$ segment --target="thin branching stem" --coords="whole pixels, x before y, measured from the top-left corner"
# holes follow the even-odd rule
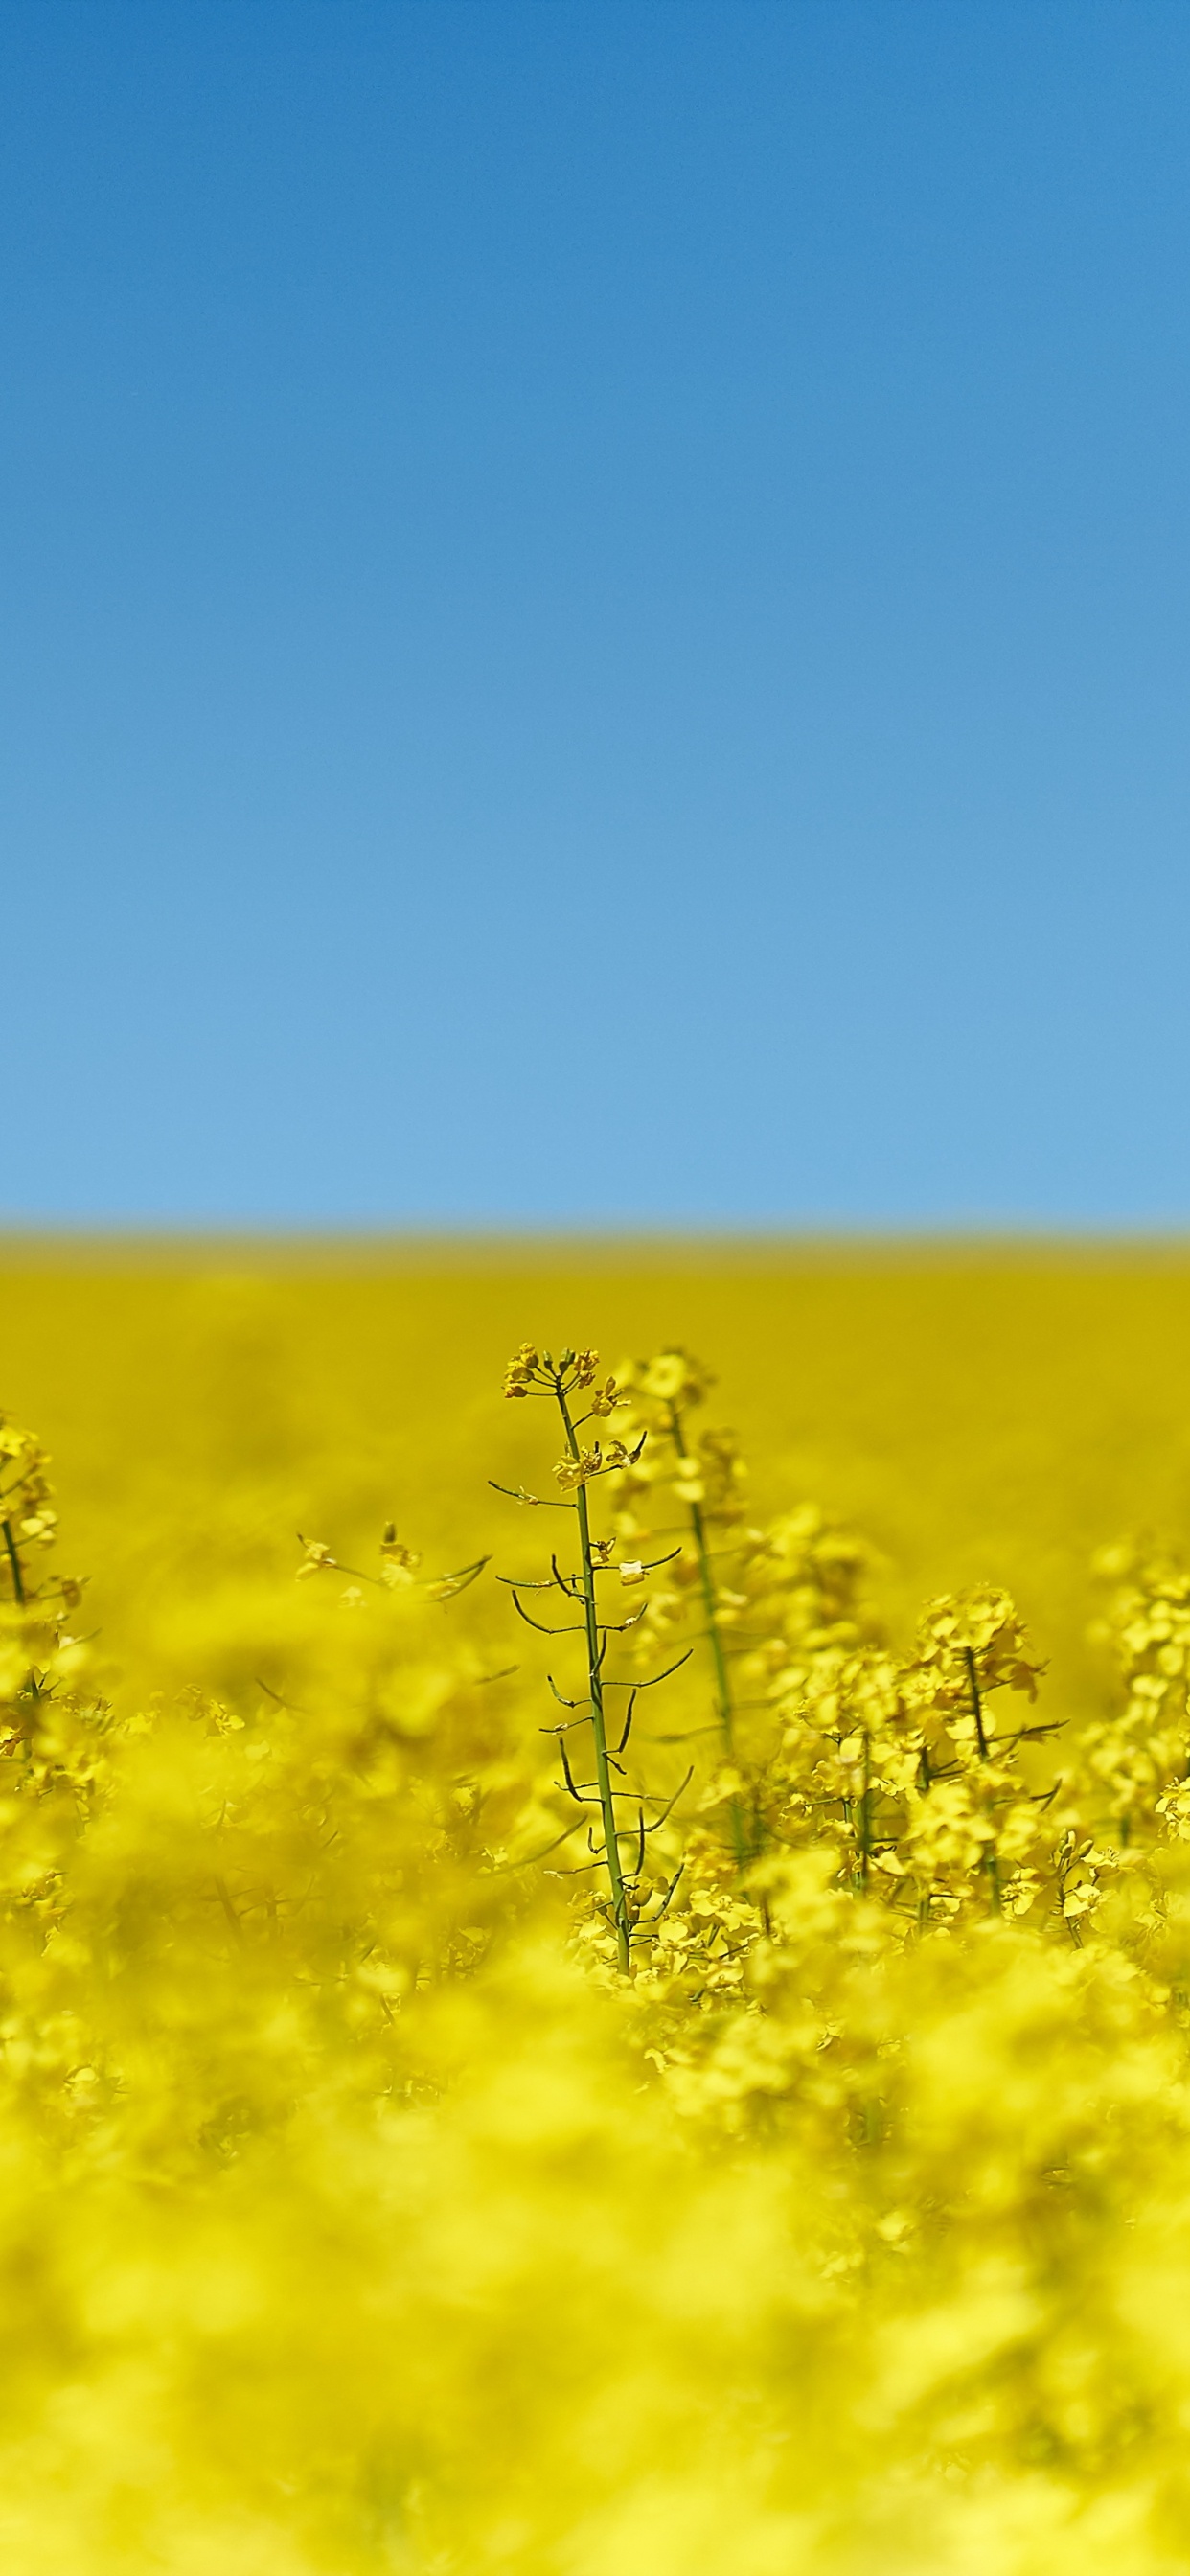
[[[578,1482],[573,1503],[578,1523],[581,1561],[581,1596],[584,1608],[596,1777],[603,1830],[604,1854],[610,1883],[619,1968],[626,1975],[631,1974],[631,1944],[628,1899],[620,1859],[614,1793],[605,1724],[603,1669],[605,1642],[600,1635],[586,1483]],[[561,1378],[555,1380],[555,1391],[570,1456],[577,1464],[581,1459],[581,1451]]]

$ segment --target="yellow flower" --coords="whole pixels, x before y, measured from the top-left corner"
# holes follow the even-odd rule
[[[305,1553],[296,1571],[297,1580],[307,1579],[326,1569],[333,1569],[338,1562],[328,1547],[318,1542],[303,1542]]]
[[[539,1353],[531,1343],[525,1342],[507,1364],[503,1390],[506,1398],[523,1398],[527,1395],[539,1368]]]
[[[573,1491],[601,1473],[604,1463],[599,1444],[581,1449],[577,1458],[568,1456],[557,1462],[553,1470],[555,1480],[564,1491]]]

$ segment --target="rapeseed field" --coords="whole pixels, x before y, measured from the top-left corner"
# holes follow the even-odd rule
[[[0,2554],[18,2576],[355,2576],[355,2571],[543,2576],[1165,2575],[1190,2559],[1190,1263],[1181,1250],[558,1248],[10,1247],[0,1272],[0,2176]]]

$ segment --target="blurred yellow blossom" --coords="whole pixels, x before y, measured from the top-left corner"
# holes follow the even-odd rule
[[[1053,1674],[1053,1565],[934,1567],[915,1621],[888,1580],[889,1512],[866,1537],[827,1452],[819,1501],[787,1439],[751,1443],[700,1415],[715,1381],[677,1344],[602,1376],[594,1349],[523,1345],[507,1388],[572,1406],[565,1478],[535,1494],[541,1416],[502,1408],[486,1320],[465,1404],[446,1365],[405,1369],[381,1437],[309,1354],[268,1384],[269,1309],[237,1281],[169,1311],[163,1348],[192,1353],[167,1427],[147,1395],[92,1458],[95,1594],[55,1570],[56,1498],[37,1436],[0,1422],[0,2280],[5,2294],[0,2539],[18,2576],[391,2576],[564,2576],[851,2576],[870,2565],[912,2576],[1171,2576],[1186,2554],[1190,2393],[1190,1571],[1175,1541],[1099,1535],[1096,1687]],[[590,1742],[598,1687],[624,1908],[610,1904]],[[727,1380],[760,1363],[742,1332],[718,1354]],[[600,1447],[582,1426],[614,1412],[619,1438]],[[366,1365],[382,1386],[388,1345],[379,1330]],[[46,1381],[68,1384],[69,1336]]]

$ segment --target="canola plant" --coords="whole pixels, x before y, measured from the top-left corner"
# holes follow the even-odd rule
[[[439,1428],[396,1512],[361,1526],[377,1461],[324,1403],[319,1441],[285,1484],[285,1419],[252,1289],[221,1287],[222,1368],[177,1336],[172,1418],[121,1448],[75,1444],[114,1571],[62,1572],[49,1463],[33,1429],[0,1426],[0,2369],[0,2548],[19,2576],[168,2569],[180,2576],[474,2576],[773,2576],[879,2570],[1163,2576],[1187,2561],[1190,2391],[1190,1576],[1168,1537],[1105,1530],[1086,1584],[1096,1688],[1056,1679],[995,1566],[898,1618],[884,1550],[826,1504],[746,1457],[703,1360],[663,1339],[641,1357],[526,1341],[472,1398],[449,1344],[408,1400]]]

